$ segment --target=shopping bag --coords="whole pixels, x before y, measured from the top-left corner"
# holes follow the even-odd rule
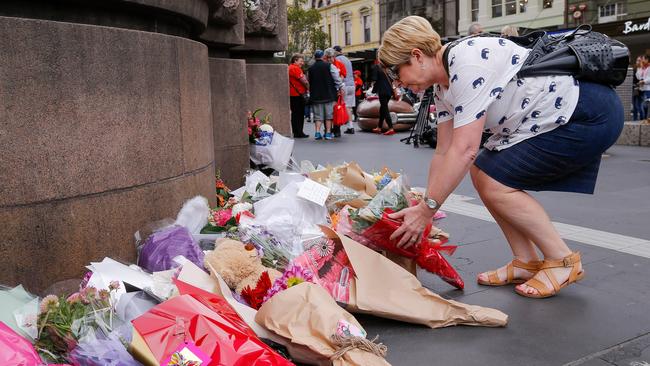
[[[349,120],[349,116],[346,107],[345,103],[342,96],[339,96],[337,102],[333,108],[333,121],[334,125],[339,126],[346,124]]]

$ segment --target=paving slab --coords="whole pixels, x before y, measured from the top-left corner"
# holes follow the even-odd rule
[[[587,276],[583,281],[564,290],[557,297],[541,300],[528,299],[515,294],[513,287],[486,287],[477,285],[475,279],[478,273],[498,267],[511,259],[504,237],[495,223],[460,214],[448,212],[448,217],[438,222],[439,227],[451,234],[451,243],[459,245],[456,253],[448,258],[466,282],[465,291],[457,290],[436,277],[420,269],[417,274],[423,285],[444,297],[471,304],[496,308],[511,316],[506,328],[454,327],[433,330],[425,327],[363,315],[356,316],[371,336],[377,335],[389,348],[388,361],[395,365],[599,365],[650,366],[650,259],[636,254],[646,253],[645,244],[627,253],[571,240],[566,241],[570,247],[581,252]],[[650,239],[650,148],[614,145],[603,159],[595,195],[548,192],[532,193],[546,208],[553,221],[564,228],[600,230],[603,235],[620,234],[645,243]],[[323,164],[355,160],[368,170],[378,169],[385,165],[407,174],[412,186],[422,186],[426,183],[429,161],[434,151],[426,146],[416,149],[398,142],[405,134],[387,137],[358,132],[332,141],[297,140],[294,155],[298,160],[306,159]],[[466,196],[471,204],[482,205],[467,176],[454,193]]]

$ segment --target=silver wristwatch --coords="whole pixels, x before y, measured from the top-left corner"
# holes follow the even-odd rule
[[[436,210],[441,207],[440,206],[436,200],[426,197],[424,197],[423,200],[426,206],[432,210]]]

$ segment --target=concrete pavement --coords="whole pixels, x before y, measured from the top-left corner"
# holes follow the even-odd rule
[[[481,214],[482,205],[467,176],[455,192],[455,200],[448,202],[447,218],[440,221],[439,226],[451,234],[451,242],[460,246],[450,261],[456,267],[466,283],[465,291],[455,290],[433,275],[420,271],[418,276],[424,285],[440,295],[467,303],[497,308],[511,316],[507,328],[454,327],[434,330],[419,326],[367,316],[356,316],[373,338],[376,333],[389,349],[388,360],[395,366],[447,365],[606,365],[633,366],[650,365],[650,233],[650,148],[613,146],[603,160],[595,195],[587,195],[552,192],[533,193],[545,207],[573,250],[582,251],[586,279],[565,289],[557,297],[541,300],[526,299],[515,294],[512,286],[496,288],[478,286],[475,281],[477,273],[501,266],[511,258],[506,242],[497,225]],[[416,149],[398,142],[405,134],[388,137],[358,132],[332,141],[296,140],[294,155],[298,160],[308,159],[316,163],[336,163],[355,160],[367,170],[378,169],[385,165],[408,175],[412,186],[424,186],[429,163],[433,150],[427,147]]]

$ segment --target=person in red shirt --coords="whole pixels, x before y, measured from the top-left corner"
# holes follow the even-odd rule
[[[353,109],[354,115],[355,120],[358,120],[358,116],[356,110],[356,106],[358,106],[360,102],[363,98],[363,81],[361,78],[361,71],[359,70],[355,70],[354,73],[355,96],[356,101],[355,106]]]
[[[333,63],[337,68],[339,71],[339,72],[341,79],[343,79],[347,76],[347,72],[344,64],[335,58],[334,57]]]
[[[301,54],[294,54],[291,58],[291,62],[288,68],[291,118],[292,133],[294,138],[305,138],[309,136],[303,132],[304,122],[305,96],[308,92],[309,87],[309,83],[303,72],[302,67],[304,64],[304,56]]]

